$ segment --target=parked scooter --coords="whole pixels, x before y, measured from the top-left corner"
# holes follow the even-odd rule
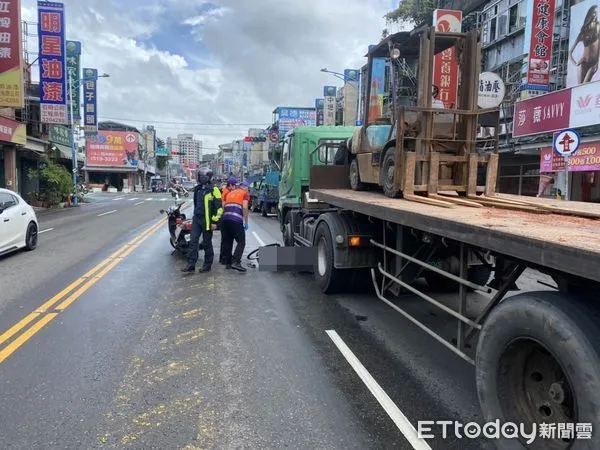
[[[162,214],[166,213],[168,217],[168,227],[170,235],[170,242],[173,248],[183,253],[187,253],[192,227],[192,220],[187,220],[186,215],[181,212],[181,208],[185,203],[179,203],[172,206],[166,211],[161,209],[160,212]]]

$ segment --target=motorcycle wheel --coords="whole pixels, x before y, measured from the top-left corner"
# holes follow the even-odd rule
[[[173,239],[173,237],[170,237],[170,242],[171,246],[175,249],[177,249],[177,247]]]
[[[187,197],[185,198],[189,197],[189,193],[187,191],[184,195],[184,197]]]

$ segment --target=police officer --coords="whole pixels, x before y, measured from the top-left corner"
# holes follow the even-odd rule
[[[207,169],[199,169],[197,177],[198,183],[194,190],[194,214],[188,254],[188,264],[182,271],[186,273],[195,272],[195,268],[198,258],[198,250],[200,235],[203,239],[202,247],[205,253],[203,266],[200,272],[210,272],[212,265],[214,256],[214,252],[212,242],[213,231],[217,229],[217,225],[223,213],[221,197],[221,193],[218,187],[212,184],[212,180],[213,172]]]
[[[243,182],[241,188],[237,187],[228,192],[224,200],[225,202],[221,233],[222,235],[222,245],[224,261],[227,267],[245,273],[248,270],[242,266],[241,260],[245,246],[245,232],[248,228],[248,221],[249,211],[248,206],[250,198],[247,190],[248,182]],[[232,256],[232,249],[234,239],[236,242],[236,247]]]
[[[229,177],[227,181],[223,183],[222,190],[222,195],[223,207],[225,206],[227,194],[236,187],[237,183],[237,179],[234,177]],[[232,264],[227,262],[226,254],[224,245],[225,241],[222,236],[221,240],[220,251],[220,264],[225,265]],[[231,254],[231,249],[229,251]]]

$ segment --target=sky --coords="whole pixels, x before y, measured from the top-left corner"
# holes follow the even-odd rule
[[[184,132],[192,133],[204,141],[205,153],[215,152],[219,145],[245,136],[249,128],[267,127],[271,122],[273,109],[277,106],[314,106],[315,98],[322,96],[323,85],[341,85],[342,81],[319,70],[324,67],[340,73],[346,68],[360,68],[366,61],[364,57],[369,44],[378,42],[386,25],[383,16],[398,3],[390,0],[211,0],[64,0],[67,18],[67,39],[82,41],[82,67],[96,68],[111,77],[100,79],[98,86],[100,120],[114,120],[138,127],[154,125],[161,139]],[[31,61],[37,57],[36,1],[22,0],[22,19],[31,24],[28,42]]]

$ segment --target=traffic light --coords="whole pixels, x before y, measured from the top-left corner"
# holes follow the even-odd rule
[[[265,136],[259,137],[250,137],[248,136],[244,138],[245,143],[246,142],[266,142],[267,138]]]

